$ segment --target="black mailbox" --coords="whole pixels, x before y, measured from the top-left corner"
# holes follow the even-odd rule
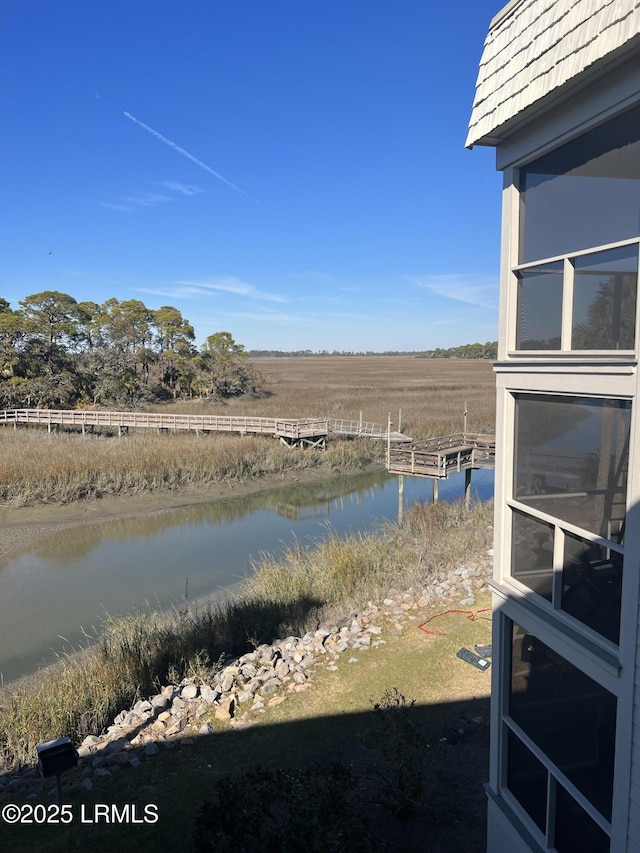
[[[43,778],[54,776],[58,776],[62,773],[76,766],[78,761],[78,754],[74,745],[68,737],[64,737],[43,744],[37,745],[36,749],[38,757],[40,771]]]

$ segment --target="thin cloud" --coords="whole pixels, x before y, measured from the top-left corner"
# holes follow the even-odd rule
[[[173,181],[165,181],[159,184],[177,195],[171,196],[163,193],[140,191],[124,197],[120,202],[100,202],[101,206],[109,209],[127,212],[131,212],[138,209],[155,207],[157,205],[176,200],[178,195],[191,196],[193,196],[203,191],[198,188],[190,185],[181,184]]]
[[[126,111],[124,111],[124,116],[145,130],[164,144],[176,151],[242,195],[246,195],[246,192],[207,165],[179,146],[158,132],[142,122]]]
[[[213,291],[220,291],[234,294],[235,295],[276,302],[287,302],[287,299],[277,294],[274,294],[259,290],[252,285],[239,279],[232,277],[227,277],[211,281],[200,282],[198,281],[178,281],[177,284],[183,286],[200,288],[202,292]]]
[[[279,323],[287,325],[298,325],[302,323],[306,323],[317,322],[317,317],[295,314],[280,313],[234,312],[225,312],[222,316],[235,319],[255,320],[264,323]]]
[[[136,292],[143,293],[150,295],[166,297],[174,299],[187,299],[205,296],[212,296],[211,292],[200,286],[177,285],[179,286],[173,286],[146,288],[142,287],[136,288]]]
[[[126,212],[131,212],[143,208],[150,208],[171,201],[171,197],[162,194],[141,192],[125,197],[120,202],[100,202],[100,205],[108,209]]]
[[[161,185],[174,192],[188,196],[194,196],[204,191],[192,185],[184,184],[174,181],[167,180],[160,183]]]
[[[173,200],[168,196],[155,193],[141,193],[125,198],[125,204],[128,203],[137,207],[152,207]]]
[[[327,323],[333,324],[343,321],[348,322],[359,321],[370,319],[367,315],[352,313],[332,313],[322,314],[314,312],[293,313],[282,313],[266,311],[261,313],[253,312],[225,312],[223,316],[230,317],[237,319],[247,319],[264,321],[265,323],[278,322],[290,324],[304,324],[312,323],[317,326],[318,324]]]
[[[496,309],[497,305],[499,287],[496,278],[475,274],[441,274],[443,275],[407,276],[407,280],[414,284],[435,294],[452,300],[486,308]]]
[[[102,202],[98,203],[103,207],[107,209],[114,210],[122,212],[132,212],[135,208],[130,205],[123,204],[119,203]]]

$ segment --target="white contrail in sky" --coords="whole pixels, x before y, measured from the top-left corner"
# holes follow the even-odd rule
[[[246,192],[238,187],[230,181],[182,148],[153,129],[142,122],[126,111],[125,110],[123,115],[144,129],[153,136],[168,146],[181,154],[241,194],[246,195]]]

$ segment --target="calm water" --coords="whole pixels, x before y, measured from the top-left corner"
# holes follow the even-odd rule
[[[0,671],[5,683],[36,670],[40,664],[54,662],[56,654],[81,644],[84,630],[93,634],[106,613],[115,616],[149,605],[166,609],[183,600],[187,589],[189,600],[218,593],[243,581],[263,553],[278,555],[296,540],[311,544],[331,532],[366,531],[385,519],[398,520],[398,478],[382,472],[343,478],[319,485],[287,487],[232,500],[190,506],[131,519],[112,520],[65,531],[46,538],[38,547],[0,566]],[[428,479],[404,477],[404,506],[432,500],[432,483]],[[493,471],[474,471],[472,491],[485,500],[493,495]],[[464,475],[459,474],[440,484],[440,500],[462,498]]]

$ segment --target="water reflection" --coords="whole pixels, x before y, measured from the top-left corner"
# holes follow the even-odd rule
[[[332,531],[341,535],[352,530],[369,530],[382,520],[396,520],[398,509],[398,479],[383,472],[373,472],[310,485],[290,486],[228,500],[187,506],[131,518],[113,519],[55,533],[42,541],[38,547],[0,566],[0,669],[5,683],[35,670],[41,662],[55,660],[55,654],[82,643],[84,629],[98,626],[105,614],[118,615],[143,606],[169,608],[183,598],[187,587],[191,600],[232,588],[249,574],[262,553],[279,555],[296,539],[313,543]],[[405,477],[404,505],[432,500],[432,482],[427,479]],[[493,471],[476,471],[473,476],[473,492],[484,500],[493,494]],[[457,475],[440,486],[440,500],[462,497],[464,475]]]

